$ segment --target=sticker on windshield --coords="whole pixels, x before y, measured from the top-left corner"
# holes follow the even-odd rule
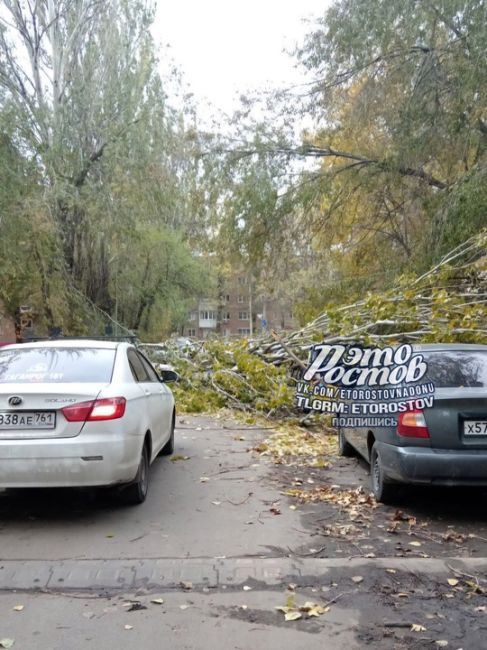
[[[435,386],[427,377],[428,365],[421,353],[415,352],[410,344],[404,344],[397,347],[367,347],[356,344],[323,344],[312,346],[310,353],[310,360],[302,380],[298,381],[296,389],[296,404],[299,409],[316,411],[333,415],[332,425],[338,427],[393,427],[397,425],[396,417],[401,413],[424,410],[433,406]]]

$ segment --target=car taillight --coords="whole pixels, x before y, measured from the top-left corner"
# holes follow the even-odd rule
[[[65,418],[70,422],[98,421],[118,419],[122,417],[125,413],[126,399],[123,397],[114,397],[88,401],[79,403],[63,408],[62,412]]]
[[[424,438],[429,438],[429,432],[422,410],[414,410],[412,411],[408,411],[400,414],[397,427],[397,433],[401,436],[405,437]]]

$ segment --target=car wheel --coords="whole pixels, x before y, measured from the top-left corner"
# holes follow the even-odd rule
[[[175,413],[173,412],[170,438],[164,446],[159,453],[159,455],[170,455],[174,453],[175,443]]]
[[[339,428],[338,433],[338,455],[342,457],[351,457],[355,455],[354,449],[346,439],[343,430]]]
[[[376,500],[383,503],[389,503],[393,501],[397,495],[397,486],[393,483],[387,482],[387,477],[385,476],[375,442],[371,451],[370,467],[372,491]]]
[[[143,503],[145,500],[148,492],[149,478],[149,456],[148,445],[144,444],[142,451],[141,458],[136,477],[134,481],[121,491],[121,497],[124,503],[131,505],[135,505]]]

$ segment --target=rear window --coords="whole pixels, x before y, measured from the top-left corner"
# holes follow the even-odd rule
[[[20,382],[21,383],[65,383],[109,383],[111,380],[116,350],[110,349],[84,348],[21,348],[0,350],[0,384]]]
[[[428,379],[434,383],[436,388],[461,387],[470,387],[481,388],[487,386],[487,352],[473,351],[443,351],[441,352],[424,352],[422,353],[428,365],[428,370],[427,375]]]

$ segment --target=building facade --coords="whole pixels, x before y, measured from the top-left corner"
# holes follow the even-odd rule
[[[192,306],[182,332],[184,336],[199,339],[204,339],[214,336],[220,336],[224,338],[250,336],[272,329],[278,331],[292,330],[297,327],[290,304],[258,294],[250,277],[243,273],[233,273],[220,281],[220,299],[202,298]]]

